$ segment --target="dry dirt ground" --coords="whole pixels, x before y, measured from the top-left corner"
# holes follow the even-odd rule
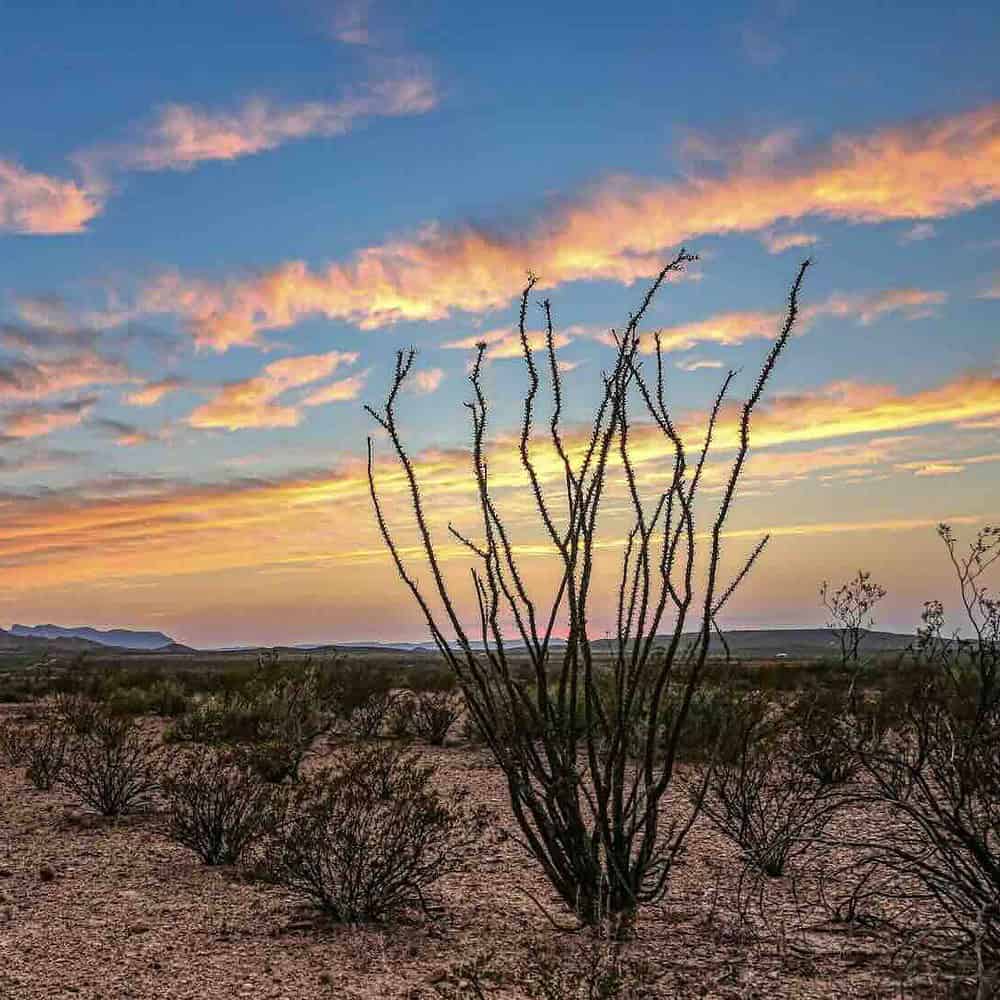
[[[162,834],[162,819],[154,813],[110,823],[87,814],[65,791],[35,792],[20,772],[0,765],[0,999],[13,1000],[152,998],[219,1000],[237,997],[340,1000],[435,997],[433,985],[458,963],[488,953],[501,982],[488,996],[519,998],[533,942],[571,954],[581,945],[579,936],[556,930],[525,892],[532,892],[560,922],[566,916],[550,898],[534,864],[509,840],[489,844],[471,870],[439,884],[440,912],[381,927],[331,927],[280,889],[249,882],[237,870],[208,868]],[[631,950],[661,973],[655,996],[738,998],[940,997],[949,995],[943,976],[894,953],[894,942],[831,925],[808,878],[770,880],[746,923],[739,922],[732,896],[741,868],[737,852],[706,824],[695,827],[664,904],[644,909]],[[470,786],[476,798],[506,816],[504,783],[482,749],[462,745],[424,752],[440,769],[441,782]]]

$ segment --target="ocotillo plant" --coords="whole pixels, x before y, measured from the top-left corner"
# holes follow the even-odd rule
[[[540,379],[525,324],[533,277],[521,297],[519,335],[527,375],[518,451],[544,535],[559,566],[555,588],[543,604],[531,596],[508,526],[491,489],[485,453],[489,407],[482,380],[486,344],[479,344],[471,370],[472,475],[483,527],[478,541],[448,526],[477,561],[471,579],[478,609],[478,636],[463,623],[428,521],[416,471],[397,423],[397,401],[414,364],[415,351],[398,352],[393,381],[381,408],[365,407],[388,436],[404,475],[419,543],[434,582],[429,592],[418,583],[390,529],[376,484],[373,442],[369,439],[368,464],[370,491],[379,528],[401,578],[421,608],[437,647],[456,675],[469,710],[506,777],[512,810],[526,846],[538,861],[558,895],[588,925],[607,922],[615,936],[627,936],[639,906],[664,895],[673,862],[698,809],[664,819],[660,806],[673,777],[678,745],[691,701],[701,682],[717,615],[749,572],[768,539],[762,539],[728,583],[720,580],[723,534],[749,451],[751,418],[796,322],[799,292],[810,261],[802,263],[790,290],[786,315],[736,423],[735,455],[722,485],[716,512],[706,534],[695,530],[694,505],[734,371],[728,372],[711,408],[702,440],[692,449],[667,406],[662,344],[655,336],[655,381],[646,378],[640,358],[640,324],[662,283],[696,258],[682,250],[657,276],[622,332],[613,332],[614,355],[588,432],[573,439],[561,427],[564,398],[549,301],[542,302],[553,405],[547,433],[560,470],[561,487],[557,503],[532,452],[532,432]],[[618,585],[616,633],[610,641],[611,665],[598,667],[590,630],[601,500],[620,468],[631,520]],[[670,456],[654,499],[644,502],[630,447],[632,425],[628,407],[637,400],[649,421],[644,431],[662,435]],[[521,647],[515,654],[501,626],[501,616],[511,620]],[[518,671],[515,656],[528,657],[528,677]],[[669,684],[679,693],[666,711]],[[552,643],[558,628],[566,643]]]

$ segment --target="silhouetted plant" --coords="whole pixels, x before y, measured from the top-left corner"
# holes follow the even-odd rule
[[[693,783],[694,795],[701,797],[702,809],[718,829],[740,846],[748,865],[771,877],[782,876],[790,859],[804,852],[819,838],[833,815],[834,802],[822,785],[810,775],[791,766],[781,750],[780,735],[771,719],[767,701],[759,696],[745,696],[734,701],[723,731],[718,761],[711,763],[707,781]]]
[[[10,719],[0,720],[0,756],[12,767],[19,767],[26,764],[31,746],[32,729],[24,722]]]
[[[435,746],[440,746],[444,744],[452,728],[463,714],[463,703],[460,696],[453,691],[416,691],[411,700],[412,722],[413,730],[418,737]]]
[[[132,719],[100,718],[91,733],[73,740],[62,776],[63,783],[85,803],[104,816],[117,816],[135,811],[146,806],[158,784],[157,760],[150,741],[145,738]]]
[[[202,749],[187,757],[162,778],[162,790],[167,804],[168,836],[194,851],[206,865],[234,864],[240,860],[252,842],[266,828],[272,817],[274,794],[250,769],[224,756]]]
[[[858,751],[860,742],[878,738],[878,727],[873,712],[861,712],[861,718],[847,710],[843,693],[822,690],[807,693],[799,697],[788,712],[787,753],[792,765],[810,775],[821,785],[829,787],[846,783],[856,775],[861,766]]]
[[[839,642],[841,667],[847,672],[850,679],[847,698],[851,711],[857,711],[857,683],[865,664],[861,654],[861,647],[865,634],[874,624],[875,620],[872,613],[875,607],[886,595],[885,589],[871,579],[870,573],[859,570],[855,577],[834,591],[830,590],[829,584],[825,581],[820,585],[820,598],[829,615],[828,627],[833,630]]]
[[[99,721],[104,716],[104,710],[99,702],[81,692],[58,693],[53,699],[51,709],[52,715],[64,725],[72,735],[79,737],[86,736],[93,732]]]
[[[996,683],[1000,646],[1000,602],[982,583],[983,572],[1000,557],[1000,528],[986,527],[977,534],[966,555],[959,556],[952,530],[944,525],[938,530],[955,568],[971,639],[942,637],[943,607],[936,601],[926,606],[924,620],[914,652],[925,682],[912,698],[906,719],[884,743],[860,755],[869,786],[856,800],[884,810],[891,825],[874,838],[852,837],[849,844],[862,852],[859,869],[874,865],[894,876],[900,898],[910,900],[921,895],[936,905],[941,918],[924,920],[919,941],[953,947],[953,936],[979,963],[981,976],[994,973],[1000,963],[1000,704]]]
[[[388,777],[366,750],[342,757],[333,767],[317,772],[289,792],[281,817],[263,847],[259,869],[265,877],[308,899],[339,922],[383,921],[407,906],[425,906],[427,893],[442,876],[464,865],[470,848],[478,841],[486,817],[468,808],[464,791],[441,793],[432,786],[433,768],[420,766],[410,757],[399,759]]]
[[[723,532],[749,451],[751,418],[792,331],[798,311],[798,295],[809,261],[802,265],[790,290],[787,315],[736,422],[736,455],[723,485],[716,514],[701,534],[694,530],[694,505],[725,400],[736,373],[728,373],[710,411],[705,435],[692,456],[667,407],[661,344],[655,337],[656,379],[650,384],[640,363],[639,326],[662,283],[694,258],[683,251],[658,275],[623,331],[613,334],[615,352],[589,432],[578,441],[566,439],[560,423],[564,403],[549,302],[543,302],[546,354],[554,401],[548,432],[563,492],[559,515],[532,452],[532,427],[540,381],[525,323],[533,277],[521,297],[519,332],[528,379],[518,451],[544,531],[559,566],[554,593],[544,607],[529,595],[511,536],[493,495],[484,451],[490,410],[481,380],[487,344],[480,344],[471,370],[472,472],[481,514],[481,538],[475,541],[449,525],[452,535],[478,560],[472,576],[479,617],[475,647],[459,615],[454,592],[445,580],[413,463],[403,443],[395,407],[413,366],[415,352],[399,352],[392,384],[381,409],[366,408],[388,437],[407,483],[419,546],[434,581],[429,593],[420,588],[392,534],[376,486],[373,442],[369,439],[369,482],[377,523],[399,573],[423,613],[434,641],[459,681],[468,709],[506,777],[512,809],[526,845],[565,904],[590,926],[607,919],[621,936],[629,934],[639,905],[663,897],[672,865],[698,810],[664,820],[660,806],[670,785],[692,698],[700,686],[716,619],[763,549],[765,537],[727,584],[720,581]],[[613,462],[619,466],[633,524],[628,532],[618,590],[616,629],[611,642],[610,697],[597,684],[589,621],[601,504]],[[628,405],[636,399],[651,423],[641,430],[659,435],[673,454],[651,505],[643,503],[630,445],[633,427]],[[501,628],[501,615],[512,620],[532,683],[521,679]],[[665,717],[662,709],[669,683],[685,668],[676,710]],[[551,644],[558,623],[567,635],[563,647]],[[696,640],[681,641],[692,619]],[[696,566],[705,568],[696,587]]]
[[[38,790],[47,791],[51,789],[64,773],[70,736],[68,729],[61,719],[50,715],[29,730],[26,760],[26,777]]]

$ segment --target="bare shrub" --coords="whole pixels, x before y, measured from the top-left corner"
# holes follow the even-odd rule
[[[20,767],[25,765],[30,751],[32,732],[28,725],[23,722],[8,719],[0,721],[0,756],[12,767]]]
[[[833,630],[839,642],[841,668],[849,675],[848,703],[852,711],[857,711],[857,686],[859,678],[866,664],[862,656],[861,647],[866,633],[874,624],[873,609],[886,595],[885,589],[871,579],[870,573],[859,570],[855,577],[832,592],[826,580],[821,584],[820,591],[821,602],[829,614],[828,627]]]
[[[877,838],[852,840],[852,846],[861,849],[859,872],[872,864],[891,874],[898,889],[885,891],[908,900],[920,895],[935,906],[939,916],[920,929],[920,944],[964,949],[967,956],[978,961],[981,984],[1000,967],[1000,768],[1000,601],[983,583],[983,573],[1000,558],[1000,528],[982,528],[965,554],[960,554],[951,528],[943,524],[938,530],[955,569],[969,638],[943,637],[944,608],[937,602],[928,603],[914,654],[926,683],[909,704],[907,717],[890,739],[860,756],[871,787],[857,799],[887,813],[888,826]]]
[[[26,760],[26,776],[36,789],[43,791],[49,791],[63,775],[67,756],[67,750],[70,740],[70,734],[62,721],[50,715],[29,730]]]
[[[763,549],[765,538],[723,583],[721,566],[723,533],[749,450],[751,418],[796,322],[799,292],[809,261],[802,264],[790,291],[786,318],[735,421],[736,453],[705,529],[696,533],[694,513],[703,473],[735,371],[728,373],[709,413],[706,432],[691,455],[667,407],[661,344],[654,338],[655,378],[648,379],[640,360],[639,326],[663,281],[694,258],[682,251],[657,277],[623,330],[614,334],[614,352],[588,433],[568,438],[559,425],[564,403],[549,302],[543,302],[546,360],[552,391],[552,412],[547,435],[557,474],[550,479],[532,454],[532,430],[540,380],[527,330],[527,310],[534,278],[521,296],[519,332],[528,381],[517,453],[544,532],[560,571],[544,604],[530,596],[508,527],[492,491],[485,453],[490,412],[482,381],[486,344],[479,345],[471,370],[472,483],[476,489],[481,520],[475,539],[450,525],[451,533],[476,560],[472,575],[478,620],[474,646],[441,565],[415,467],[401,436],[395,408],[414,365],[414,351],[398,353],[393,381],[382,406],[367,410],[388,437],[407,484],[420,553],[430,571],[431,589],[422,589],[392,533],[378,493],[373,442],[369,439],[369,483],[377,523],[401,578],[422,610],[439,652],[458,679],[470,713],[504,773],[514,814],[523,838],[561,900],[589,925],[608,918],[621,936],[630,933],[639,905],[663,898],[675,858],[693,822],[693,813],[661,819],[660,805],[672,780],[691,701],[701,683],[716,619]],[[612,469],[621,470],[619,484],[630,519],[618,582],[617,620],[609,646],[611,683],[601,692],[590,635],[594,560],[601,547],[598,516]],[[632,404],[648,419],[640,432],[658,435],[671,454],[653,495],[644,501],[631,449]],[[530,680],[522,680],[500,622],[511,620]],[[661,711],[668,684],[684,670],[677,710],[667,716]],[[557,649],[551,641],[558,625],[567,638]],[[696,634],[693,644],[682,640],[689,627]]]
[[[132,812],[147,805],[158,784],[157,762],[151,745],[131,719],[101,718],[91,733],[73,740],[62,777],[63,783],[85,803],[104,816],[117,816]]]
[[[168,835],[174,840],[195,852],[206,865],[234,864],[240,860],[251,843],[266,827],[271,817],[274,801],[273,793],[250,769],[216,753],[201,749],[185,759],[163,777],[161,787],[167,803]]]
[[[381,735],[398,699],[398,694],[390,690],[372,691],[365,700],[355,706],[347,718],[348,729],[351,734],[360,739],[375,739]]]
[[[529,996],[538,1000],[650,1000],[658,995],[654,988],[659,978],[650,963],[630,953],[621,943],[602,936],[589,936],[582,940],[577,939],[568,947],[534,945],[529,951],[529,963],[523,974],[524,985]]]
[[[418,765],[412,757],[398,759],[388,779],[371,751],[362,750],[343,755],[334,767],[314,774],[288,793],[282,816],[264,844],[260,866],[263,876],[306,898],[338,921],[354,923],[389,919],[404,907],[426,906],[426,894],[441,877],[459,868],[482,831],[484,816],[467,808],[465,792],[442,794],[432,787],[433,768]]]
[[[734,702],[720,747],[719,759],[711,764],[706,780],[692,785],[692,798],[701,795],[702,809],[717,828],[739,846],[748,865],[771,878],[783,875],[790,859],[804,852],[820,836],[832,817],[834,802],[820,783],[807,773],[790,766],[781,749],[779,736],[768,717],[766,700],[750,695]]]
[[[408,690],[400,691],[386,717],[386,728],[390,737],[399,740],[408,740],[415,736],[413,718],[414,693]]]
[[[426,690],[414,692],[411,702],[412,724],[415,734],[420,738],[435,746],[443,746],[451,729],[463,714],[463,703],[461,697],[456,692]]]
[[[91,734],[104,714],[101,704],[83,693],[75,692],[58,693],[52,701],[51,714],[65,726],[72,735],[80,737]]]
[[[879,738],[879,728],[873,713],[865,713],[861,718],[847,710],[842,693],[825,691],[811,692],[799,697],[787,715],[786,747],[789,760],[796,767],[812,777],[821,785],[830,787],[844,784],[855,777],[861,766],[858,751],[862,743]]]

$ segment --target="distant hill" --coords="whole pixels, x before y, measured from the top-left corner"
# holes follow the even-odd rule
[[[158,651],[177,645],[172,638],[160,632],[150,631],[135,631],[123,629],[101,630],[86,626],[76,627],[62,627],[50,624],[34,626],[14,624],[9,631],[10,635],[25,638],[36,638],[56,640],[78,639],[104,646],[117,648],[150,651]]]
[[[732,656],[745,659],[767,659],[782,655],[797,659],[815,659],[839,655],[839,644],[836,634],[828,628],[783,628],[779,629],[738,629],[724,632]],[[861,646],[866,654],[890,653],[905,650],[913,641],[914,635],[877,631],[868,631]],[[329,648],[349,652],[373,652],[428,653],[436,651],[434,642],[412,643],[360,643],[330,644]],[[710,644],[710,655],[723,655],[724,651],[718,637],[713,634]],[[608,639],[594,639],[591,644],[595,651],[607,650],[613,646]],[[506,648],[516,652],[524,644],[509,640]],[[553,639],[549,648],[558,649],[566,644],[563,639]],[[476,650],[482,648],[482,641],[473,640],[469,643]],[[664,644],[669,641],[669,636],[657,636],[657,644]],[[684,633],[684,641],[693,640],[695,633]],[[299,647],[313,649],[327,647]]]

